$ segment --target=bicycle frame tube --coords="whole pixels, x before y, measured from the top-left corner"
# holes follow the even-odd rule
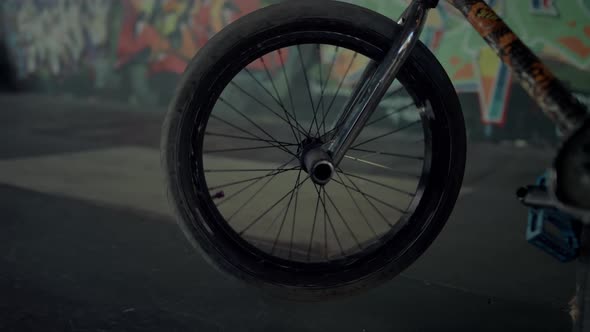
[[[574,96],[518,37],[494,11],[483,0],[446,0],[460,11],[504,62],[508,65],[521,85],[536,102],[543,111],[559,128],[567,136],[580,126],[588,115],[586,107],[577,100]]]
[[[337,167],[347,151],[365,125],[383,97],[418,40],[427,18],[427,13],[429,9],[436,5],[437,1],[427,0],[414,0],[401,16],[398,22],[403,25],[401,36],[388,52],[380,64],[371,63],[363,74],[363,79],[367,79],[354,91],[349,102],[345,108],[336,133],[327,148],[333,165]]]

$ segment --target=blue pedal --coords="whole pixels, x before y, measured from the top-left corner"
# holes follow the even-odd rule
[[[527,241],[536,246],[557,259],[562,262],[567,262],[575,259],[578,255],[579,246],[578,235],[574,227],[575,219],[565,213],[553,208],[547,208],[542,207],[538,208],[529,208],[528,223],[526,234]],[[541,176],[537,182],[537,186],[545,188],[545,176]]]

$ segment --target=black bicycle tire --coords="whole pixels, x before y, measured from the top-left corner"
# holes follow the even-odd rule
[[[195,116],[192,107],[196,99],[207,97],[211,79],[227,59],[236,55],[231,52],[247,41],[267,37],[281,31],[304,28],[337,29],[363,40],[369,40],[383,51],[393,42],[393,37],[401,28],[388,18],[362,7],[335,1],[303,1],[283,2],[264,8],[246,16],[229,25],[208,42],[193,59],[186,70],[170,105],[162,127],[161,148],[161,161],[165,176],[169,199],[180,226],[191,243],[201,250],[212,265],[238,278],[282,296],[310,300],[351,294],[377,285],[394,277],[418,259],[439,234],[451,213],[460,190],[464,171],[466,143],[464,122],[459,101],[452,83],[435,57],[423,44],[418,43],[402,71],[411,70],[413,75],[418,76],[425,87],[429,87],[433,103],[446,118],[446,128],[451,142],[443,153],[448,153],[449,162],[448,169],[440,171],[445,174],[446,185],[435,210],[430,211],[430,220],[423,228],[412,233],[416,238],[403,254],[380,268],[359,278],[348,280],[341,278],[331,286],[317,285],[306,280],[289,284],[270,282],[252,274],[252,266],[240,266],[240,262],[229,259],[226,253],[209,237],[208,230],[200,224],[203,217],[187,197],[187,184],[183,182],[183,166],[179,161],[181,128]]]

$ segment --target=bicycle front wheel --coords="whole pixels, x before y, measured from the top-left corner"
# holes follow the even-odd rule
[[[401,29],[396,23],[381,15],[354,5],[330,1],[297,1],[270,6],[246,16],[231,24],[212,39],[195,57],[187,69],[165,119],[162,135],[162,163],[165,170],[171,204],[187,237],[217,267],[243,280],[286,296],[306,299],[349,294],[374,286],[395,276],[417,259],[437,236],[451,213],[461,186],[465,161],[465,127],[457,95],[443,68],[423,44],[418,44],[369,122],[327,184],[319,185],[310,181],[301,157],[309,147],[320,144],[324,134],[333,130],[350,93],[359,82],[359,75],[370,60],[380,61]]]

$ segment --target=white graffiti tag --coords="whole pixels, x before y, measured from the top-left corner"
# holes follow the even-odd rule
[[[15,18],[15,25],[12,30],[22,62],[20,74],[24,76],[44,68],[54,75],[58,74],[66,68],[79,62],[86,52],[104,44],[107,39],[107,21],[111,0],[89,0],[81,1],[61,0],[45,1],[43,5],[38,5],[32,0],[26,0],[21,2]]]

